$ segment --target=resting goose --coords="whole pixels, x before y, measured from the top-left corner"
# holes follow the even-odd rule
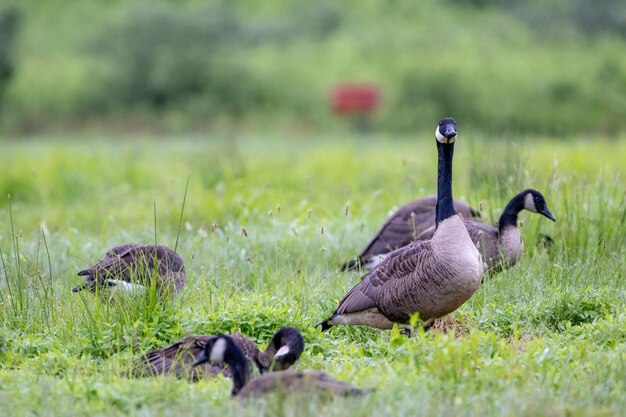
[[[221,373],[228,377],[232,376],[231,368],[225,368],[223,363],[209,363],[203,366],[194,367],[190,366],[218,336],[209,335],[195,336],[191,335],[165,348],[154,350],[148,353],[135,364],[134,371],[134,376],[147,376],[161,374],[172,374],[179,378],[187,378],[197,382],[201,375],[206,376]],[[304,341],[300,332],[292,327],[282,327],[273,336],[265,350],[261,351],[253,341],[239,334],[229,336],[247,358],[255,364],[259,374],[271,370],[284,370],[293,365],[299,358],[304,349]]]
[[[488,270],[497,271],[513,266],[523,254],[524,246],[520,231],[517,226],[517,220],[519,212],[525,209],[532,212],[541,214],[553,221],[557,221],[550,211],[542,194],[534,189],[527,189],[512,198],[506,206],[496,227],[469,219],[465,220],[465,225],[472,240],[481,253]],[[436,228],[431,227],[420,234],[416,240],[427,240],[432,239]]]
[[[438,172],[436,218],[436,230],[431,240],[415,242],[391,252],[373,269],[344,297],[331,317],[321,323],[323,332],[334,325],[364,325],[381,329],[391,329],[394,323],[406,324],[414,313],[418,313],[421,320],[428,325],[431,321],[454,311],[470,298],[479,287],[483,273],[483,262],[464,225],[463,221],[453,206],[452,187],[452,166],[454,145],[457,135],[455,120],[445,117],[440,121],[435,133],[438,155]]]
[[[221,335],[210,340],[205,349],[192,365],[197,366],[207,362],[217,364],[226,363],[232,371],[233,377],[233,384],[232,395],[241,398],[250,398],[259,397],[273,393],[279,394],[300,393],[333,396],[340,395],[344,396],[365,394],[368,390],[362,390],[351,384],[339,381],[324,372],[314,371],[295,372],[289,370],[267,373],[250,380],[250,367],[246,357],[233,339],[229,336]]]
[[[156,288],[161,293],[168,291],[173,295],[181,291],[185,281],[186,273],[182,258],[170,248],[159,245],[131,243],[115,247],[108,251],[103,258],[90,268],[78,272],[78,276],[84,276],[84,283],[76,287],[71,291],[76,292],[86,289],[94,292],[96,288],[115,287],[125,292],[143,291],[152,284],[152,279],[157,279]]]
[[[359,267],[371,269],[383,259],[382,255],[404,246],[415,240],[418,235],[435,224],[437,196],[433,195],[412,201],[397,209],[386,221],[357,257],[343,264],[341,269],[345,271]],[[471,218],[480,218],[480,213],[461,200],[454,200],[454,206],[457,212],[466,219]]]

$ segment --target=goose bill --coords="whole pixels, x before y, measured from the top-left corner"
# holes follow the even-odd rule
[[[200,354],[192,364],[192,367],[194,367],[201,364],[205,362],[207,362],[208,359],[206,355],[205,351],[204,351],[200,353]]]
[[[555,222],[556,220],[554,216],[546,206],[540,213],[551,220]]]

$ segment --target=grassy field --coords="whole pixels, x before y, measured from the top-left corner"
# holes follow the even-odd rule
[[[431,132],[403,138],[379,136],[285,137],[46,137],[0,142],[0,247],[2,254],[0,313],[0,416],[109,416],[230,415],[431,416],[462,415],[605,416],[622,414],[626,408],[626,243],[626,138],[501,138],[463,131],[462,126],[455,157],[453,195],[481,208],[485,217],[494,222],[510,197],[528,186],[542,191],[557,220],[556,224],[526,212],[521,216],[527,253],[515,267],[487,280],[471,300],[449,318],[444,329],[418,334],[410,340],[396,332],[337,327],[324,334],[312,326],[332,312],[340,298],[359,280],[358,274],[338,272],[338,265],[356,254],[395,206],[435,192],[436,152]],[[308,345],[296,369],[320,369],[360,386],[376,388],[370,397],[320,402],[306,398],[240,404],[229,397],[231,382],[220,378],[193,384],[171,378],[131,379],[122,376],[136,356],[192,333],[242,332],[263,344],[281,324],[301,328]],[[178,250],[187,264],[188,282],[180,297],[164,306],[145,299],[116,303],[69,290],[79,282],[76,271],[86,267],[114,245],[132,241],[155,241],[174,247],[187,177],[191,174]],[[550,234],[557,243],[549,250],[535,245],[538,232]]]

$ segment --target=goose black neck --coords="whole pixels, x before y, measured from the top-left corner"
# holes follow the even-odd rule
[[[443,221],[457,214],[453,204],[452,189],[452,166],[454,147],[454,143],[446,144],[437,141],[438,157],[438,180],[437,193],[436,216],[436,223],[437,227]]]
[[[299,355],[304,349],[304,340],[300,332],[296,328],[285,326],[274,334],[267,347],[266,352],[276,353],[281,347],[286,346],[292,351],[297,352]]]
[[[517,221],[519,212],[524,209],[523,193],[521,193],[512,198],[506,206],[503,211],[500,217],[498,224],[498,228],[500,232],[504,229],[509,226],[517,227]]]
[[[248,360],[240,349],[233,343],[227,350],[225,353],[224,361],[231,369],[233,377],[233,384],[232,395],[237,395],[247,382],[248,376]]]
[[[286,369],[292,365],[298,360],[304,349],[304,340],[300,332],[296,328],[285,326],[275,333],[264,352],[263,353],[269,365],[275,370],[282,370]],[[281,352],[280,358],[275,356],[282,348],[286,348],[287,351]]]

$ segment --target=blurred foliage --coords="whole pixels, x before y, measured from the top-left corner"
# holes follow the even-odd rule
[[[97,41],[90,49],[106,63],[112,63],[105,85],[106,94],[103,98],[111,108],[125,108],[143,104],[154,110],[184,105],[185,101],[200,98],[205,101],[200,105],[207,114],[225,112],[235,117],[252,108],[275,99],[267,81],[259,78],[244,60],[232,52],[268,42],[279,44],[295,41],[297,37],[320,37],[337,27],[339,16],[328,4],[323,2],[318,5],[319,10],[311,10],[314,19],[304,19],[309,14],[293,15],[275,24],[259,20],[244,20],[239,10],[232,3],[222,3],[198,9],[182,10],[171,6],[144,4],[132,6],[122,19],[104,30]]]
[[[338,82],[371,82],[381,85],[383,104],[369,125],[377,129],[396,132],[423,129],[442,115],[453,115],[481,131],[498,132],[567,134],[596,131],[612,135],[626,128],[626,55],[616,52],[625,49],[624,8],[618,0],[596,2],[572,1],[452,0],[442,3],[356,1],[332,2],[280,1],[262,6],[248,0],[199,2],[73,2],[54,0],[47,2],[13,1],[12,12],[22,17],[23,27],[16,40],[11,68],[17,68],[6,90],[6,105],[0,125],[4,131],[17,132],[86,127],[136,126],[168,131],[221,126],[255,130],[290,126],[300,129],[335,129],[344,126],[329,110],[328,93]]]
[[[515,16],[539,30],[557,32],[570,25],[570,29],[578,30],[588,35],[606,32],[613,33],[622,37],[626,37],[626,8],[622,0],[600,0],[591,2],[586,0],[531,0],[527,1],[505,0],[448,0],[452,3],[483,8],[490,7],[500,7],[510,12]],[[557,27],[558,31],[552,31]]]
[[[14,73],[15,69],[14,45],[16,36],[19,30],[20,22],[20,16],[17,9],[10,7],[0,8],[0,107],[1,107],[5,91]]]

